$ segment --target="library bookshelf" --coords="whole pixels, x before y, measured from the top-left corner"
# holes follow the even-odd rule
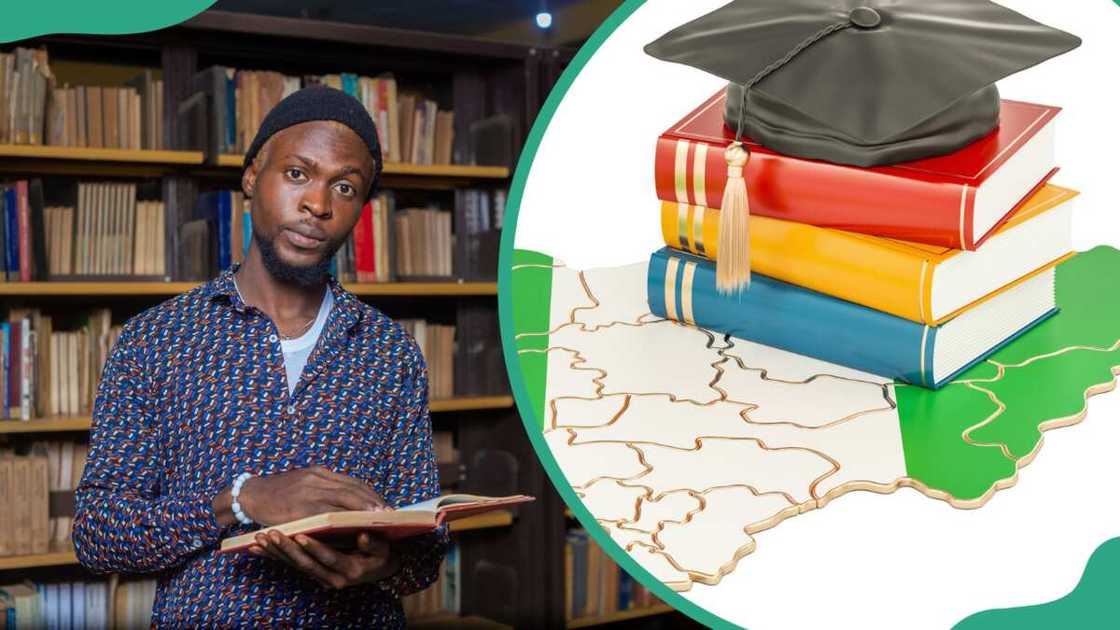
[[[80,63],[94,70],[75,85],[120,85],[120,67],[151,69],[163,80],[164,117],[160,121],[166,145],[187,150],[145,150],[0,144],[0,181],[44,177],[78,180],[158,180],[166,197],[170,181],[194,193],[205,188],[238,189],[243,157],[233,152],[214,155],[175,143],[180,122],[172,112],[192,94],[192,77],[211,65],[303,75],[348,72],[369,76],[391,71],[403,85],[423,92],[455,111],[454,164],[431,165],[385,162],[381,187],[406,193],[415,205],[429,199],[447,206],[460,188],[496,189],[509,186],[513,159],[501,167],[465,164],[474,146],[471,123],[496,116],[507,117],[512,139],[510,155],[517,156],[544,99],[575,52],[362,25],[209,10],[180,25],[153,32],[119,36],[56,34],[3,46],[47,47],[52,61]],[[458,614],[411,619],[410,626],[421,628],[560,628],[648,622],[669,608],[657,607],[565,622],[564,547],[568,525],[563,506],[538,462],[509,392],[457,392],[454,398],[430,401],[434,428],[454,431],[459,463],[441,465],[441,478],[454,477],[456,491],[496,495],[524,493],[538,497],[534,503],[457,522],[451,527],[459,549],[461,606]],[[0,282],[0,311],[14,305],[60,310],[93,306],[109,308],[118,324],[145,307],[196,287],[198,282]],[[472,279],[432,282],[348,283],[345,288],[394,317],[415,317],[418,312],[443,322],[456,322],[465,307],[489,309],[495,332],[497,282]],[[0,582],[47,578],[89,579],[70,550],[0,558]],[[40,439],[80,439],[91,428],[88,415],[0,422],[0,445]]]

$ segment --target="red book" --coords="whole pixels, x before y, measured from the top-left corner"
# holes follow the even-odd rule
[[[28,189],[28,182],[24,180],[16,181],[19,264],[19,282],[31,282],[31,248],[30,219]]]
[[[358,282],[373,282],[373,241],[372,208],[371,202],[367,202],[362,208],[360,217],[353,234],[356,278]]]
[[[959,249],[974,250],[1055,173],[1053,120],[1060,108],[1003,100],[999,127],[987,136],[952,154],[887,166],[865,168],[784,156],[744,138],[752,153],[746,172],[751,212],[762,216]],[[734,138],[734,131],[724,124],[725,91],[720,91],[659,137],[656,150],[655,176],[658,197],[665,201],[719,208],[727,178],[724,149]]]

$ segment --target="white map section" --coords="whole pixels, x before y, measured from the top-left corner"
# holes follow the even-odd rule
[[[637,519],[639,510],[639,503],[646,492],[644,488],[636,486],[625,486],[615,480],[600,480],[582,489],[580,494],[585,506],[601,521],[622,521],[631,522]]]
[[[576,311],[575,321],[579,323],[587,330],[594,330],[603,326],[609,326],[619,322],[628,323],[638,323],[644,317],[650,317],[649,309],[646,305],[646,283],[636,284],[632,282],[637,267],[641,269],[637,273],[645,274],[648,263],[638,263],[622,267],[602,269],[591,275],[585,274],[586,287],[591,297],[599,301],[601,305],[597,309]],[[600,297],[605,295],[608,299]]]
[[[854,488],[889,484],[906,475],[893,389],[882,378],[738,339],[730,340],[696,328],[656,319],[649,314],[644,289],[647,264],[579,273],[562,267],[552,295],[546,399],[546,440],[571,484],[600,524],[637,560],[679,591],[697,582],[715,584],[757,546],[752,534],[772,528],[787,518],[814,509]]]
[[[707,346],[716,336],[697,328],[684,326],[667,320],[660,320],[641,326],[616,325],[585,333],[576,326],[565,327],[549,337],[550,346],[577,349],[588,365],[604,372],[602,394],[625,393],[671,393],[678,399],[706,403],[719,399],[719,393],[709,387],[719,374],[714,365],[722,360],[716,349],[726,347],[720,340],[711,350]],[[548,398],[571,395],[565,390],[554,387],[549,376]]]
[[[686,523],[666,525],[655,537],[659,544],[669,551],[675,563],[681,568],[700,575],[702,581],[714,582],[733,569],[740,558],[754,549],[755,541],[749,534],[749,526],[771,518],[784,510],[790,510],[791,506],[780,496],[770,494],[757,495],[742,487],[713,489],[704,495],[705,507]],[[707,540],[721,540],[721,545],[710,545]]]

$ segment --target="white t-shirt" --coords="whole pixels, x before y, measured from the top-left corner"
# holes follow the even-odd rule
[[[289,395],[293,392],[311,353],[324,327],[333,304],[333,295],[328,286],[325,292],[317,318],[308,331],[298,338],[290,340],[280,339],[288,382]]]

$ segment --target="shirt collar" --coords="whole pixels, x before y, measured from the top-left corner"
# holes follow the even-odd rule
[[[359,299],[344,288],[332,274],[327,274],[328,289],[331,291],[334,302],[332,309],[332,315],[328,321],[328,327],[349,330],[361,320],[362,312]],[[201,293],[204,298],[212,300],[221,297],[225,297],[233,308],[239,312],[245,312],[246,304],[242,301],[232,276],[240,267],[242,263],[234,263],[202,287]]]

